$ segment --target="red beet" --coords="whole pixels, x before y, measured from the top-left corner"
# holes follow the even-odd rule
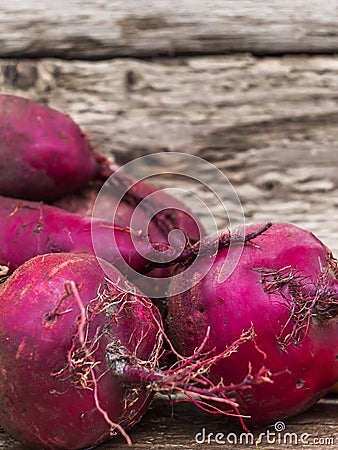
[[[100,157],[96,157],[85,135],[70,117],[54,109],[27,99],[11,95],[0,94],[0,195],[33,200],[51,201],[83,186],[100,171]]]
[[[271,226],[252,225],[246,228],[247,238],[240,259],[234,271],[222,281],[223,266],[229,253],[229,242],[236,244],[236,236],[223,235],[220,239],[222,245],[208,274],[196,285],[182,294],[170,296],[168,326],[170,336],[176,347],[186,355],[190,355],[209,326],[211,330],[209,345],[219,353],[243,329],[252,324],[257,337],[254,342],[249,342],[241,346],[231,361],[221,360],[211,369],[210,376],[215,383],[223,378],[225,384],[241,380],[251,366],[251,373],[255,375],[263,366],[269,369],[273,383],[253,386],[251,390],[238,393],[234,392],[241,413],[251,416],[251,424],[266,424],[297,414],[307,409],[326,393],[338,378],[338,329],[337,325],[338,299],[337,263],[330,251],[311,233],[293,225],[276,223]],[[201,243],[200,248],[205,254],[196,264],[197,273],[208,263],[210,250],[216,246]],[[177,287],[173,278],[170,290],[175,293]],[[176,269],[183,271],[185,266]]]
[[[35,448],[64,449],[77,449],[95,445],[111,437],[111,432],[121,431],[129,441],[124,431],[140,419],[156,391],[161,390],[168,392],[175,390],[185,393],[198,405],[198,399],[193,400],[190,394],[203,395],[201,406],[205,399],[217,399],[223,404],[233,405],[225,395],[228,389],[222,385],[217,386],[208,381],[206,375],[210,367],[218,357],[224,358],[226,354],[211,358],[199,359],[206,337],[202,339],[200,347],[193,358],[181,359],[180,363],[164,372],[157,369],[161,351],[163,330],[159,313],[152,303],[128,283],[125,290],[116,286],[118,278],[120,286],[122,275],[105,261],[98,262],[94,256],[55,253],[35,257],[20,267],[0,288],[0,422],[7,432],[26,445]],[[251,338],[250,334],[245,334],[226,351],[231,353],[239,344]]]
[[[124,260],[134,269],[142,273],[147,270],[146,260],[137,251],[132,240],[132,237],[146,254],[152,255],[153,247],[145,238],[128,229],[115,226],[108,222],[101,220],[92,221],[90,217],[85,217],[69,213],[59,208],[36,202],[18,200],[4,197],[0,197],[0,220],[2,224],[0,228],[0,264],[9,266],[11,271],[19,266],[32,257],[43,253],[69,252],[94,254],[94,249],[92,239],[92,230],[95,234],[95,251],[98,256],[125,269]]]
[[[32,259],[15,272],[1,287],[0,296],[1,311],[0,338],[1,345],[0,362],[2,369],[0,377],[0,421],[9,433],[28,446],[71,449],[89,447],[109,437],[110,426],[100,409],[105,410],[110,420],[126,428],[138,421],[147,408],[153,394],[142,387],[133,389],[124,385],[109,369],[106,359],[108,345],[142,360],[152,360],[159,353],[158,326],[154,318],[160,319],[153,306],[142,297],[135,297],[116,288],[113,283],[122,275],[107,263],[101,261],[105,268],[104,272],[94,256],[82,255],[50,254]],[[94,399],[98,395],[99,407]]]
[[[74,212],[91,215],[96,196],[103,182],[119,167],[92,149],[85,135],[74,121],[68,116],[58,111],[25,98],[0,93],[0,195],[24,199],[51,202],[62,197],[58,205]],[[204,233],[203,228],[193,216],[185,212],[186,208],[181,202],[166,194],[160,193],[157,201],[145,201],[135,214],[133,225],[153,242],[167,243],[170,231],[176,228],[182,230],[191,243],[197,241]],[[146,196],[159,191],[156,187],[144,182],[139,182],[120,172],[112,181],[108,202],[100,210],[96,207],[95,216],[110,221],[109,210],[117,209],[114,223],[124,228],[129,227],[136,207]],[[166,286],[159,290],[154,289],[153,278],[139,282],[146,291],[160,296],[164,291]],[[171,268],[163,268],[152,272],[149,276],[166,277],[171,276]],[[134,186],[124,195],[122,203],[118,201],[120,193],[125,191],[130,184]],[[170,244],[175,244],[176,248],[182,244],[181,240],[172,240]],[[152,213],[166,208],[151,219]],[[12,265],[12,257],[8,257],[8,263]],[[29,248],[27,253],[29,257],[37,253],[29,253]],[[17,255],[20,259],[21,250]]]
[[[86,253],[95,254],[113,264],[147,294],[153,297],[161,297],[165,291],[167,280],[160,280],[154,283],[153,278],[147,276],[143,278],[139,275],[149,273],[157,277],[170,276],[172,268],[161,267],[162,255],[164,262],[174,257],[176,250],[161,242],[151,242],[142,233],[101,220],[70,213],[59,208],[41,203],[13,199],[0,196],[0,220],[3,225],[0,229],[0,264],[8,266],[11,272],[29,259],[39,254],[61,252]]]
[[[133,208],[130,213],[141,203],[141,204],[137,211],[140,217],[136,215],[135,220],[143,231],[148,233],[151,239],[154,241],[158,240],[155,233],[155,227],[161,232],[162,236],[161,242],[169,242],[168,236],[171,231],[177,229],[182,231],[188,240],[192,243],[199,241],[206,233],[200,221],[184,203],[153,185],[145,181],[137,181],[120,171],[116,171],[110,181],[113,185],[107,188],[107,193],[110,194],[113,190],[117,193],[124,192],[123,185],[131,186],[122,199]],[[177,243],[175,238],[171,238],[172,245],[182,245],[181,239]],[[150,227],[148,231],[145,226],[148,222]],[[95,214],[97,209],[99,205],[95,204]],[[131,219],[128,217],[129,223]]]

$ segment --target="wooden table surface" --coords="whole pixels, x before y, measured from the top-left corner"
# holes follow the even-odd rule
[[[0,3],[0,90],[46,103],[72,115],[100,150],[111,155],[121,164],[150,153],[178,151],[199,156],[214,164],[228,177],[239,196],[247,221],[288,221],[305,227],[318,235],[338,255],[337,223],[338,205],[338,56],[338,23],[337,19],[338,1],[317,2],[308,0],[255,2],[191,1],[85,1],[56,2],[29,0]],[[221,445],[215,442],[215,433],[242,433],[238,426],[221,417],[211,417],[186,404],[177,404],[173,411],[164,398],[157,398],[143,420],[130,431],[135,449],[188,449],[202,448],[194,438],[204,428],[213,435],[210,444],[204,443],[203,448],[247,448],[227,442]],[[304,414],[286,421],[286,432],[310,433],[309,444],[271,443],[264,441],[256,447],[263,450],[274,449],[333,448],[338,446],[337,397],[328,396]],[[229,223],[218,205],[201,186],[183,182],[182,188],[190,189],[207,202],[220,229]],[[17,450],[23,447],[3,433],[0,437],[0,448]],[[128,448],[123,439],[118,439],[99,448]],[[157,180],[161,186],[177,186],[177,180]],[[196,211],[203,219],[205,211]]]

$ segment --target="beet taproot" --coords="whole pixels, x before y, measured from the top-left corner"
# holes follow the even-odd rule
[[[119,184],[115,173],[106,186],[103,180],[94,180],[86,187],[62,198],[53,203],[56,206],[77,214],[88,216],[95,214],[96,218],[107,220],[121,227],[130,228],[148,237],[151,242],[155,242],[169,244],[175,248],[184,247],[187,243],[194,244],[207,234],[202,224],[189,208],[180,201],[157,188],[151,184],[143,181],[135,183],[124,196],[123,183]],[[173,266],[152,269],[146,277],[138,281],[138,285],[145,294],[153,298],[160,298],[164,296],[169,283],[169,279],[172,274]],[[183,233],[178,240],[172,233],[175,229]],[[156,199],[150,196],[156,192]]]

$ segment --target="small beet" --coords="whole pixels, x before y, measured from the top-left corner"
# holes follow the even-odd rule
[[[144,181],[135,183],[124,196],[123,181],[124,174],[119,172],[109,180],[110,184],[104,186],[104,180],[93,180],[89,185],[54,202],[53,205],[71,212],[85,216],[90,216],[94,214],[97,219],[103,219],[125,228],[131,228],[135,231],[140,232],[152,242],[170,244],[177,248],[182,245],[182,241],[175,241],[170,233],[174,230],[179,230],[184,233],[185,241],[193,244],[201,239],[206,233],[203,226],[195,215],[182,202]],[[152,269],[142,280],[138,280],[138,285],[145,294],[155,298],[163,296],[169,283],[169,278],[172,274],[173,266]],[[155,283],[158,278],[168,278],[167,282]],[[156,192],[156,202],[150,195]],[[118,182],[118,177],[122,177],[121,183]]]
[[[11,272],[29,259],[40,254],[65,252],[94,254],[118,266],[126,267],[123,262],[127,260],[129,266],[141,273],[147,270],[146,259],[139,254],[135,246],[135,242],[141,247],[144,252],[151,255],[154,250],[150,242],[138,233],[126,228],[115,225],[103,220],[93,220],[89,217],[85,217],[65,211],[59,208],[38,202],[19,200],[0,196],[0,218],[2,225],[0,229],[0,264],[8,266]],[[92,238],[92,232],[96,234],[95,249]],[[158,248],[167,249],[166,245],[159,244]]]
[[[85,135],[71,117],[51,108],[28,99],[10,95],[0,94],[0,195],[33,200],[51,201],[83,186],[100,171],[100,158],[96,156]]]

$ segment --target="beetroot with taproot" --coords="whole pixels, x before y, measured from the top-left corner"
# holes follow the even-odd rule
[[[206,378],[210,367],[219,358],[223,359],[253,337],[251,330],[243,334],[221,354],[215,357],[202,356],[208,335],[204,336],[194,356],[180,359],[173,367],[164,371],[158,370],[164,334],[160,315],[155,306],[134,287],[128,283],[125,290],[120,288],[122,275],[113,266],[90,255],[61,254],[55,253],[35,257],[21,266],[0,287],[0,422],[7,432],[24,444],[33,448],[64,449],[78,449],[96,445],[120,432],[131,442],[125,431],[142,417],[156,391],[172,392],[177,391],[187,395],[188,399],[203,408],[206,399],[216,401],[236,413],[236,404],[225,395],[229,389],[222,384],[215,385]],[[242,382],[242,389],[251,388],[252,378]],[[255,382],[262,382],[258,377]]]
[[[121,198],[119,188],[108,188],[106,194],[99,193],[104,183],[100,180],[94,180],[84,188],[68,195],[54,202],[53,205],[57,207],[73,213],[88,217],[93,215],[98,219],[106,220],[125,228],[129,227],[137,231],[142,231],[142,235],[148,235],[152,242],[164,242],[168,243],[168,236],[170,232],[175,229],[180,229],[193,244],[206,234],[203,227],[193,215],[192,213],[188,214],[183,212],[188,208],[175,199],[162,193],[161,195],[162,201],[161,205],[158,205],[149,200],[146,208],[143,197],[134,198],[134,194],[138,191],[136,184],[132,190]],[[155,211],[156,209],[160,211],[158,215],[153,216],[150,208]],[[175,203],[175,209],[165,207],[169,203],[171,206]],[[140,195],[144,196],[144,188]],[[137,202],[142,202],[140,206]],[[100,200],[97,201],[98,195]]]
[[[172,295],[169,300],[168,326],[170,338],[178,350],[187,355],[191,354],[208,327],[211,331],[209,345],[219,353],[240,330],[252,324],[257,338],[242,346],[230,362],[226,360],[220,361],[210,369],[210,377],[215,382],[223,380],[225,384],[238,381],[250,369],[253,374],[264,365],[268,369],[273,383],[255,386],[249,391],[234,394],[242,414],[250,416],[246,423],[265,424],[274,422],[302,412],[311,406],[328,391],[338,378],[338,327],[337,323],[338,307],[338,283],[337,278],[338,266],[329,249],[311,233],[294,225],[282,223],[252,225],[247,227],[244,239],[224,233],[212,246],[210,242],[199,243],[199,248],[204,255],[196,264],[197,273],[208,262],[210,254],[216,253],[216,258],[207,275],[188,291],[178,295]],[[230,275],[223,280],[222,275],[231,244],[244,244],[238,264]],[[175,277],[170,286],[171,293],[176,291]],[[185,265],[177,266],[177,271],[184,271]],[[186,262],[190,253],[188,248]]]
[[[109,211],[117,211],[113,222],[122,227],[130,227],[131,218],[137,205],[141,204],[134,216],[135,221],[134,225],[154,242],[168,242],[169,233],[174,229],[180,229],[190,242],[197,242],[204,234],[203,227],[182,202],[161,191],[150,183],[139,181],[119,170],[118,165],[92,147],[84,133],[71,117],[47,106],[28,99],[11,95],[0,94],[0,195],[10,197],[52,203],[56,201],[58,206],[83,215],[91,215],[96,198],[105,180],[109,178],[110,187],[107,202],[101,203],[102,208],[96,208],[95,217],[110,220]],[[171,275],[171,269],[165,269],[156,272],[165,276]],[[156,201],[145,198],[154,193],[157,195]],[[181,238],[175,243],[172,238],[172,245],[181,246]],[[122,202],[118,200],[122,192]],[[114,178],[109,177],[114,173]]]
[[[68,449],[89,447],[109,437],[110,426],[101,410],[105,411],[111,421],[119,424],[116,429],[127,428],[140,418],[147,408],[152,396],[144,388],[134,391],[125,387],[109,370],[105,359],[108,344],[116,345],[144,361],[156,356],[158,327],[155,321],[156,313],[150,303],[115,289],[113,282],[122,275],[107,263],[104,272],[94,256],[51,254],[33,258],[15,272],[1,287],[0,294],[1,313],[0,336],[0,363],[2,368],[0,378],[0,421],[9,433],[21,442],[36,448],[61,448]]]
[[[33,200],[51,201],[79,188],[86,185],[89,180],[100,173],[101,167],[105,166],[106,162],[104,157],[95,153],[84,133],[71,117],[47,106],[28,99],[12,95],[0,94],[0,195]]]
[[[154,250],[150,242],[137,232],[130,229],[118,226],[103,220],[97,220],[70,213],[59,208],[38,202],[26,201],[3,197],[0,196],[0,218],[2,225],[0,229],[0,264],[8,266],[11,272],[29,259],[40,254],[61,252],[84,253],[94,254],[114,264],[118,267],[126,260],[129,266],[141,273],[147,271],[147,260],[140,255],[135,247],[134,242],[141,247],[143,252],[150,256]],[[160,244],[156,248],[166,250],[167,246]],[[95,249],[92,238],[92,233],[96,236]]]

